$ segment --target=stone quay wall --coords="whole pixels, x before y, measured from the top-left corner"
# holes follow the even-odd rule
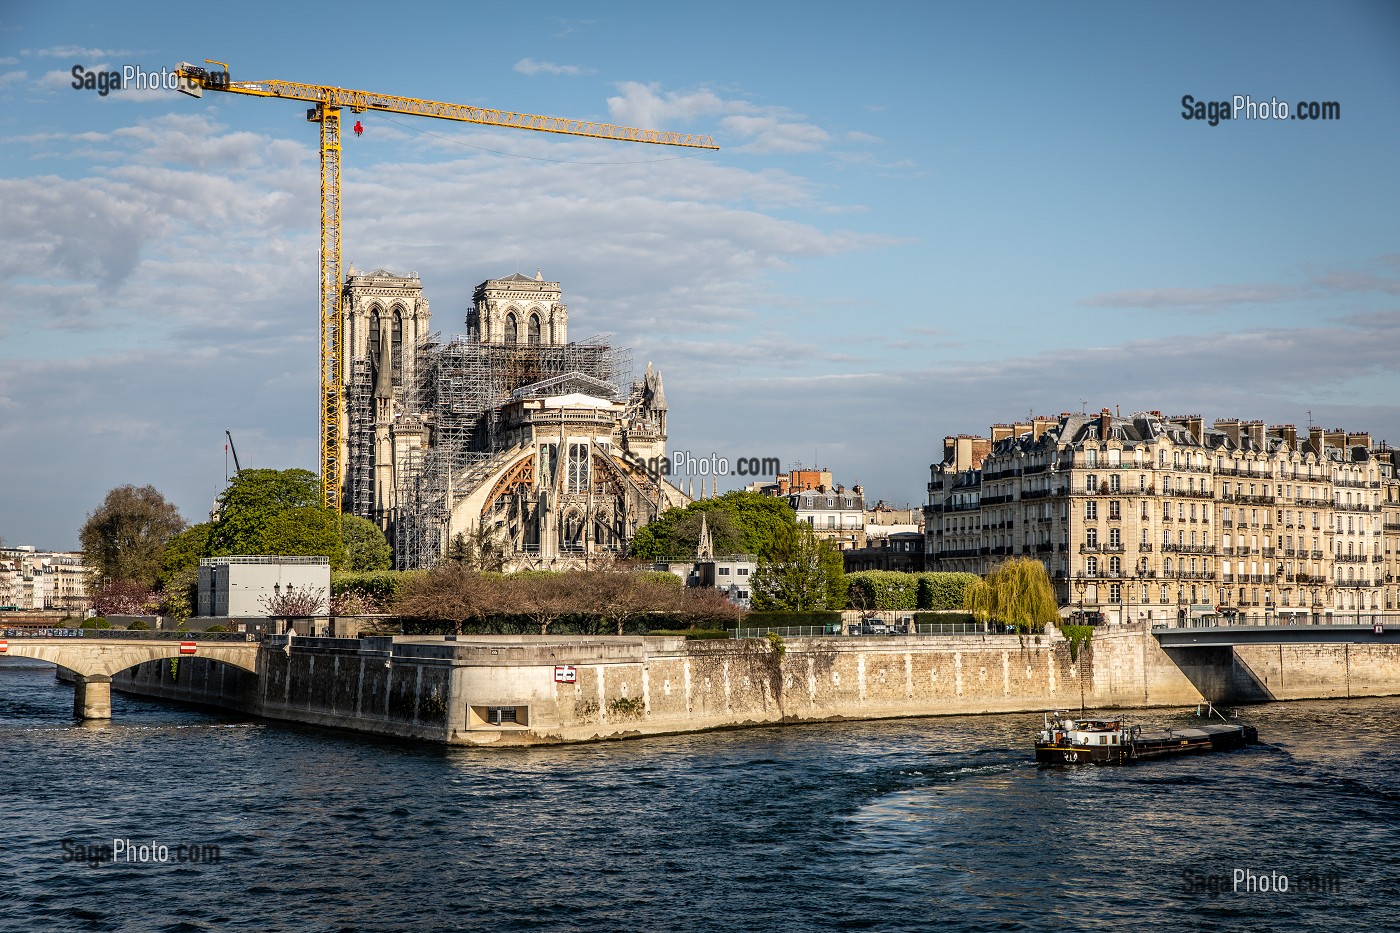
[[[150,662],[114,678],[113,688],[289,721],[453,744],[497,746],[565,743],[777,723],[963,714],[1024,712],[1061,708],[1126,708],[1400,694],[1400,645],[1307,644],[1163,650],[1144,625],[1100,629],[1076,659],[1057,631],[1038,636],[995,635],[791,638],[776,647],[765,639],[694,641],[673,637],[557,637],[515,636],[296,638],[289,654],[275,638],[260,651],[257,676],[205,659],[181,659],[173,677],[170,661]]]

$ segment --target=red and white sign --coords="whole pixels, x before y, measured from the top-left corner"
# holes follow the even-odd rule
[[[179,648],[180,655],[193,655],[197,653],[197,643],[190,641],[181,641]]]
[[[556,666],[554,669],[554,681],[557,683],[575,683],[577,679],[577,671],[575,667],[571,666]]]
[[[0,653],[5,653],[8,649],[8,641],[4,639],[0,639]]]

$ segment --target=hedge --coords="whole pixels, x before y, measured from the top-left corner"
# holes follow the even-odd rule
[[[957,610],[963,608],[963,596],[966,586],[979,577],[969,573],[937,572],[910,573],[891,571],[859,571],[847,575],[849,604],[855,609],[908,611],[915,610]]]
[[[730,628],[770,628],[808,626],[826,626],[841,623],[841,612],[833,610],[815,610],[811,611],[763,611],[749,612],[740,621],[730,624]]]
[[[335,597],[353,593],[381,607],[388,608],[406,581],[424,573],[423,571],[388,571],[352,572],[336,572],[332,574],[331,587],[331,595]]]

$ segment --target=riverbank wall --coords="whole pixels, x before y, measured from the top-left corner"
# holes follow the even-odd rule
[[[114,678],[114,689],[288,721],[453,744],[499,746],[565,743],[777,723],[963,714],[1026,712],[1057,708],[1126,708],[1400,694],[1400,644],[1255,645],[1217,648],[1163,649],[1144,625],[1101,630],[1077,653],[1057,632],[1023,637],[1012,635],[849,637],[691,641],[675,637],[563,637],[507,636],[316,638],[270,638],[260,653],[256,675],[197,657],[144,663]]]

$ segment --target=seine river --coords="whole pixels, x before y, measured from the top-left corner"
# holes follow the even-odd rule
[[[4,835],[0,848],[0,930],[415,930],[722,931],[1083,929],[1090,930],[1400,930],[1400,699],[1274,704],[1244,710],[1267,744],[1242,751],[1118,768],[1039,770],[1028,753],[1038,715],[963,717],[754,729],[563,748],[491,752],[420,747],[208,714],[114,695],[112,723],[87,726],[71,722],[71,688],[55,681],[52,668],[0,667],[0,766]],[[1142,722],[1188,722],[1188,711],[1146,711]],[[115,839],[150,861],[106,860]]]

